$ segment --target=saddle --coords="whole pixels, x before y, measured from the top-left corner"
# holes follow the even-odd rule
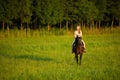
[[[80,37],[77,36],[72,46],[72,53],[75,53],[77,45],[78,43],[80,46],[80,48],[78,48],[82,51],[80,52],[84,52],[85,48],[84,50],[84,45],[82,41],[81,42],[82,38],[83,37]],[[79,37],[80,42],[78,40]],[[82,49],[81,50],[81,48],[82,48]]]

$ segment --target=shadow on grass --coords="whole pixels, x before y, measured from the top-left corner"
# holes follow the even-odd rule
[[[53,59],[47,57],[43,57],[31,55],[22,55],[18,56],[14,56],[15,59],[26,59],[39,61],[52,61]]]
[[[37,56],[33,55],[14,55],[14,56],[6,54],[0,54],[0,55],[8,58],[21,59],[25,59],[38,61],[53,61],[53,59],[52,58],[44,57]]]

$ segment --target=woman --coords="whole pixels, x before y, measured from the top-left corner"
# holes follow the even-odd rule
[[[72,53],[74,53],[75,40],[76,37],[79,36],[77,37],[82,37],[82,32],[80,26],[77,26],[77,30],[75,30],[74,35],[74,40],[72,46]],[[86,52],[85,47],[85,43],[82,39],[83,46],[84,48],[84,52]]]

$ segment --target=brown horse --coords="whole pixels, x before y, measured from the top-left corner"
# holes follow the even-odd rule
[[[84,51],[83,42],[81,41],[82,39],[82,37],[78,37],[78,35],[75,39],[75,45],[73,49],[74,54],[75,52],[75,58],[78,65],[78,55],[80,55],[80,66],[81,64],[82,56]]]

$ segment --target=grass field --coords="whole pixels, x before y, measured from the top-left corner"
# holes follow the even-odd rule
[[[73,40],[73,36],[67,36],[69,35],[63,36],[44,36],[38,37],[18,38],[0,38],[0,80],[120,80],[120,34],[115,32],[114,33],[108,34],[107,33],[103,34],[90,35],[90,34],[84,36],[83,38],[86,43],[87,53],[83,54],[82,64],[81,66],[77,65],[74,59],[74,54],[71,53],[71,44]]]

